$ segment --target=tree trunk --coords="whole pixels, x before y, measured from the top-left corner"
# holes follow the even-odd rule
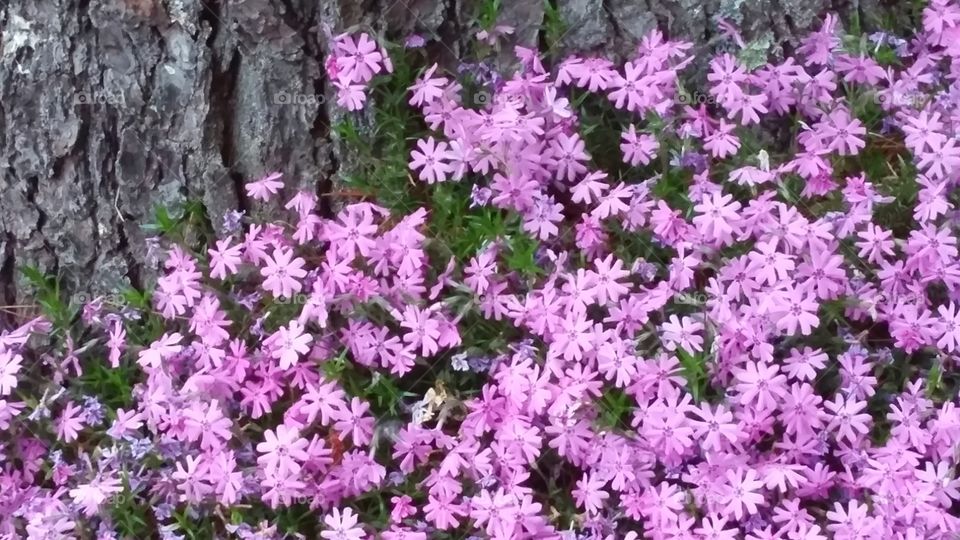
[[[397,39],[414,32],[435,40],[437,53],[453,62],[472,31],[471,19],[481,0],[9,0],[0,9],[0,283],[0,303],[15,304],[26,293],[15,269],[28,264],[59,276],[68,291],[108,292],[123,284],[140,286],[151,271],[142,223],[150,219],[156,206],[201,199],[215,222],[228,210],[247,208],[242,183],[274,170],[284,171],[286,180],[321,192],[337,181],[339,149],[329,130],[331,118],[343,113],[315,96],[330,96],[322,67],[326,49],[325,30],[340,31],[357,27]],[[746,39],[766,38],[775,54],[789,53],[797,38],[827,11],[837,11],[847,20],[867,18],[862,12],[879,13],[879,7],[832,3],[822,0],[552,0],[567,29],[559,41],[563,49],[625,53],[639,37],[654,27],[710,50],[716,40],[715,17],[721,15],[741,27]],[[526,44],[545,44],[540,28],[545,14],[544,0],[503,0],[499,20],[518,29],[513,39]]]

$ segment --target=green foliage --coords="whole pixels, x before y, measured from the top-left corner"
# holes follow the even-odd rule
[[[153,220],[140,226],[143,230],[156,236],[165,238],[171,241],[188,246],[198,251],[205,252],[204,246],[216,239],[216,234],[209,220],[205,207],[202,202],[195,200],[189,200],[170,207],[159,205],[155,208]]]
[[[939,358],[934,360],[927,376],[925,388],[927,396],[928,397],[932,398],[937,396],[942,387],[943,382],[942,377],[942,364]]]
[[[110,500],[110,513],[117,531],[129,538],[145,538],[153,528],[152,518],[147,506],[131,492],[127,473],[122,474],[122,491],[114,495]]]
[[[298,533],[308,538],[316,538],[319,532],[319,513],[308,506],[310,505],[301,503],[277,510],[276,517],[279,529],[290,535]]]
[[[389,50],[394,63],[394,72],[387,76],[376,79],[372,88],[373,117],[371,126],[360,124],[363,120],[358,116],[348,116],[334,126],[334,131],[354,155],[351,162],[356,164],[354,170],[346,171],[345,182],[360,198],[375,198],[377,202],[393,210],[406,213],[412,211],[423,201],[424,193],[410,175],[408,168],[410,142],[426,132],[423,121],[407,103],[409,96],[408,89],[419,74],[407,57],[409,53],[401,47]]]
[[[631,413],[635,405],[633,399],[621,390],[615,389],[605,389],[599,401],[600,409],[600,414],[596,422],[601,426],[622,431],[629,428],[631,417]]]
[[[737,56],[738,60],[746,67],[748,71],[752,71],[766,64],[769,57],[769,53],[775,38],[772,33],[766,32],[758,38],[751,41],[744,48],[740,50]]]
[[[36,267],[28,266],[23,266],[20,270],[33,289],[32,296],[40,306],[44,315],[59,330],[67,329],[78,313],[78,306],[72,306],[62,293],[60,281],[58,278],[46,275]]]
[[[508,268],[525,276],[538,276],[546,273],[539,266],[536,259],[536,253],[539,246],[539,242],[523,232],[518,232],[509,236],[506,242],[508,248],[508,252],[506,256],[506,263]]]
[[[706,359],[704,353],[694,355],[679,347],[676,352],[682,366],[684,376],[687,382],[687,386],[694,400],[698,402],[703,399],[709,384],[708,375],[706,368]]]
[[[480,246],[493,238],[489,233],[502,229],[502,219],[499,211],[486,211],[474,213],[470,208],[469,187],[463,183],[446,183],[437,185],[433,189],[428,206],[430,213],[429,225],[431,246],[435,248],[442,259],[452,256],[459,260],[464,260],[472,256]]]
[[[559,55],[561,42],[567,27],[556,3],[550,0],[544,0],[544,17],[541,30],[541,34],[543,41],[541,49],[547,57],[554,58]]]
[[[176,522],[180,532],[189,540],[207,540],[218,537],[213,521],[208,519],[200,519],[192,517],[185,508],[175,510],[172,516]]]
[[[114,409],[121,407],[128,410],[134,405],[133,385],[139,378],[140,371],[130,362],[123,362],[119,368],[112,368],[107,365],[106,360],[98,362],[88,362],[85,366],[83,375],[76,381],[81,390],[86,394],[99,396],[101,402],[105,405]]]
[[[476,20],[479,26],[484,29],[492,29],[497,22],[502,4],[502,0],[484,0],[478,3]]]
[[[322,366],[325,377],[332,380],[338,380],[343,388],[352,396],[361,397],[370,403],[378,418],[393,417],[400,415],[402,411],[401,407],[404,399],[418,397],[418,395],[400,387],[396,379],[384,376],[378,371],[371,371],[361,367],[349,360],[346,351],[342,351],[339,355],[324,362]]]

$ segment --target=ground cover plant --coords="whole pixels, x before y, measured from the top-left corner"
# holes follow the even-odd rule
[[[429,538],[678,539],[952,539],[960,529],[958,354],[960,347],[960,269],[956,186],[960,177],[960,4],[936,0],[923,10],[922,25],[911,38],[844,31],[832,15],[785,61],[754,63],[736,53],[742,42],[730,26],[730,51],[711,58],[703,91],[683,77],[694,61],[691,45],[650,32],[625,62],[500,44],[509,31],[487,13],[470,62],[450,71],[430,61],[419,36],[397,45],[360,31],[333,36],[326,68],[344,117],[334,128],[356,164],[332,193],[294,192],[280,171],[245,184],[256,211],[211,224],[200,205],[159,210],[150,228],[163,269],[154,286],[77,304],[62,297],[56,280],[26,267],[41,314],[18,312],[16,324],[0,333],[0,427],[3,431],[0,530],[2,538],[295,538],[416,540]]]

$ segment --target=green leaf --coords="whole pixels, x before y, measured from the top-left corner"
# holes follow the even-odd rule
[[[510,249],[509,253],[506,257],[507,267],[524,275],[539,275],[544,273],[542,268],[540,268],[536,262],[536,252],[540,243],[524,233],[518,232],[509,237],[507,242]]]
[[[707,375],[705,367],[706,362],[704,353],[693,355],[679,347],[676,352],[682,366],[689,390],[694,400],[698,402],[702,400],[704,394],[706,389]]]
[[[942,369],[940,359],[936,358],[933,362],[926,380],[926,395],[929,397],[934,397],[941,388],[942,380]]]

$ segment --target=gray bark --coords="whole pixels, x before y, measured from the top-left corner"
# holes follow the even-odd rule
[[[324,27],[339,31],[357,26],[397,38],[416,31],[441,43],[433,48],[448,61],[455,60],[469,32],[478,0],[7,0],[0,11],[0,304],[17,302],[25,293],[15,268],[28,264],[60,276],[67,290],[106,292],[125,284],[141,286],[150,271],[142,223],[151,217],[155,206],[202,199],[215,223],[227,210],[247,208],[241,184],[266,172],[284,170],[287,180],[321,192],[337,181],[340,153],[328,127],[338,110],[304,96],[329,95],[322,67],[325,50]],[[552,0],[568,27],[559,44],[565,49],[624,53],[649,29],[660,26],[669,36],[692,40],[702,49],[712,48],[716,34],[713,18],[720,13],[741,26],[747,39],[767,37],[774,52],[789,52],[796,39],[828,10],[869,21],[863,11],[880,9],[818,0]],[[544,0],[503,0],[500,20],[517,28],[514,39],[529,45],[543,41]],[[281,95],[300,96],[296,104],[278,104]]]

